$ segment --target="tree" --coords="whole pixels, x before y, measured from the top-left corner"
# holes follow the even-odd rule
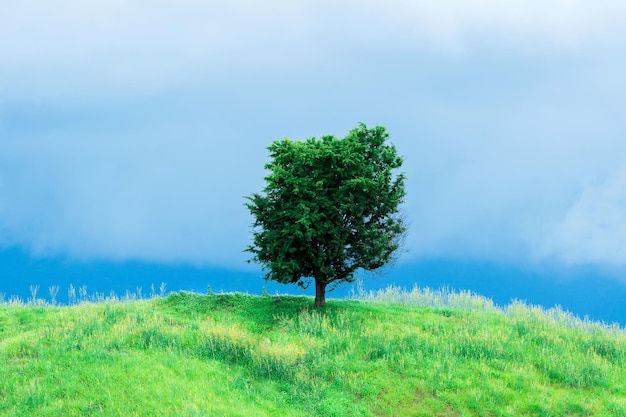
[[[271,161],[264,167],[271,172],[265,177],[266,185],[262,194],[255,193],[248,197],[246,205],[254,218],[252,231],[254,243],[245,250],[253,254],[251,261],[259,262],[267,272],[265,279],[287,284],[295,284],[307,288],[311,278],[315,280],[315,307],[324,306],[327,286],[353,281],[355,272],[360,269],[369,271],[378,269],[388,263],[399,246],[406,229],[398,210],[405,195],[405,178],[403,173],[394,174],[394,170],[402,166],[403,159],[397,155],[395,146],[386,143],[389,135],[381,125],[369,130],[362,122],[342,140],[330,135],[298,142],[287,139],[273,142],[269,147]]]

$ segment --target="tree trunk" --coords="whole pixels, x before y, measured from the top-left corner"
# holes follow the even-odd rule
[[[326,301],[325,299],[326,283],[316,279],[315,282],[316,295],[315,298],[315,306],[316,308],[324,306]]]

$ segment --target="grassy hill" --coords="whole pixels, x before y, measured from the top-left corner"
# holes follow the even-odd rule
[[[415,289],[407,293],[391,288],[378,294],[360,295],[370,300],[329,300],[326,309],[313,311],[311,297],[176,293],[151,300],[84,302],[68,307],[10,302],[0,303],[0,416],[461,416],[626,416],[626,335],[622,329],[581,321],[559,310],[545,311],[518,303],[499,310],[488,300],[475,296]]]

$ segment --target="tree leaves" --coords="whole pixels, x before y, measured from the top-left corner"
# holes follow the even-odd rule
[[[254,243],[246,249],[253,255],[251,260],[260,263],[268,271],[265,278],[284,283],[302,283],[305,278],[313,278],[324,287],[331,282],[351,281],[358,269],[370,270],[379,268],[388,262],[398,247],[405,228],[398,211],[405,195],[403,174],[394,175],[394,170],[401,167],[402,161],[394,146],[385,142],[389,136],[384,127],[380,126],[370,129],[361,124],[342,139],[328,135],[303,141],[282,140],[273,142],[268,148],[271,160],[265,167],[271,172],[265,177],[266,185],[262,194],[251,194],[246,205],[254,218],[252,234]]]

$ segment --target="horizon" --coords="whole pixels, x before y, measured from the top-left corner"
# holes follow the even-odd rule
[[[458,292],[467,291],[489,299],[500,309],[519,301],[531,306],[539,306],[545,310],[558,308],[580,318],[626,328],[626,304],[622,303],[626,295],[626,285],[593,270],[581,270],[574,274],[555,276],[559,271],[522,269],[515,265],[497,265],[485,262],[440,260],[431,259],[406,265],[387,266],[382,272],[358,273],[355,283],[343,283],[327,294],[329,299],[350,297],[359,288],[366,292],[383,290],[391,286],[407,290],[417,287]],[[57,287],[55,302],[68,305],[70,285],[77,292],[83,287],[88,298],[97,295],[101,297],[135,295],[141,294],[145,297],[160,295],[162,284],[166,293],[182,291],[206,293],[208,287],[215,293],[241,292],[256,295],[267,293],[271,295],[295,295],[314,296],[314,285],[304,290],[294,285],[286,285],[264,280],[262,271],[235,271],[223,268],[182,265],[171,265],[133,261],[121,262],[90,262],[53,258],[35,260],[18,249],[0,252],[0,263],[3,267],[3,275],[13,278],[0,292],[5,302],[16,296],[24,303],[33,298],[31,287],[36,287],[37,299],[51,301],[50,287]],[[592,284],[597,288],[592,294],[587,290]],[[504,276],[508,285],[500,285]]]

